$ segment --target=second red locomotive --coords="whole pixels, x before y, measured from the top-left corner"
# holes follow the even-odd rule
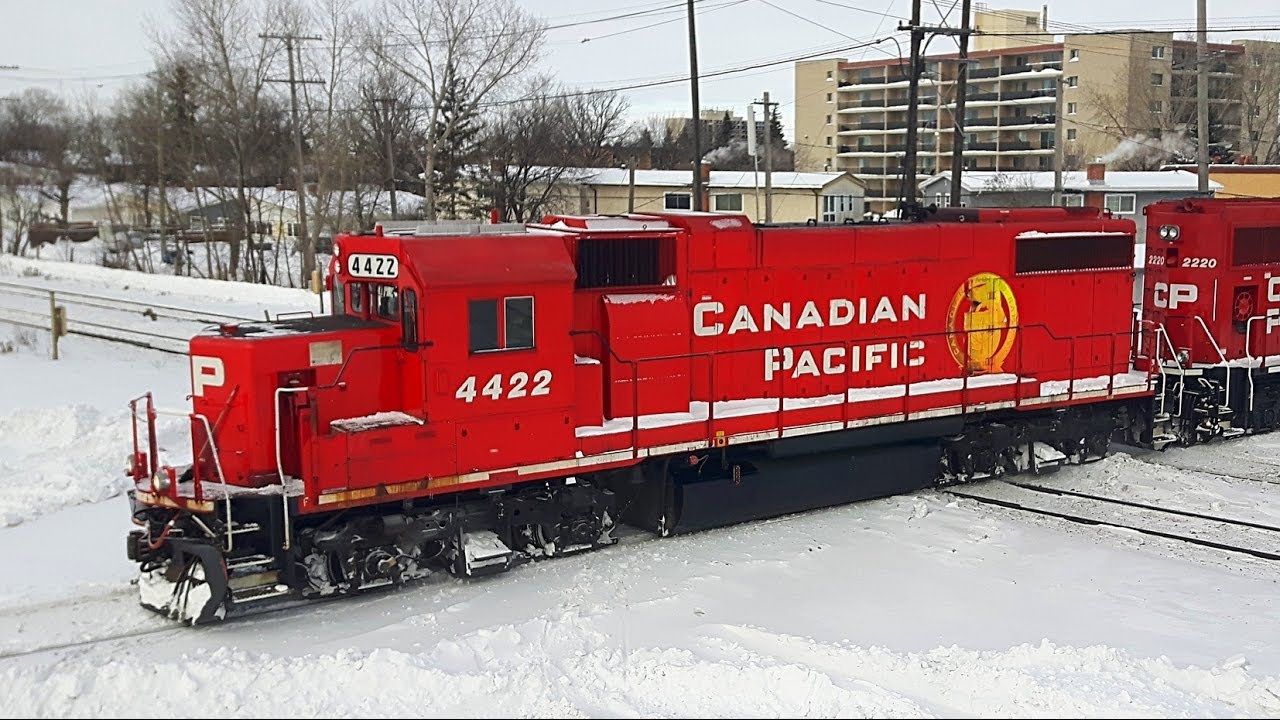
[[[136,481],[130,557],[141,564],[143,604],[184,620],[202,623],[270,598],[319,596],[399,582],[443,569],[466,576],[503,571],[524,560],[608,545],[619,521],[667,534],[1005,473],[1041,472],[1103,456],[1113,439],[1141,445],[1194,439],[1206,421],[1223,430],[1235,388],[1216,397],[1212,420],[1203,421],[1185,381],[1205,349],[1171,322],[1190,304],[1172,276],[1148,272],[1148,305],[1165,315],[1134,316],[1134,224],[1091,209],[940,210],[926,223],[755,227],[743,216],[705,213],[547,218],[540,225],[339,236],[334,249],[331,316],[223,326],[191,340],[193,460],[189,467],[163,467],[157,459],[151,399],[139,402],[130,472]],[[1147,253],[1171,252],[1148,237]],[[1187,219],[1180,240],[1201,231]]]

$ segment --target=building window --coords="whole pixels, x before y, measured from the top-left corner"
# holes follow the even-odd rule
[[[1077,114],[1078,103],[1072,102],[1067,104],[1067,115],[1073,115]]]
[[[1069,51],[1069,61],[1072,62],[1078,61],[1080,58],[1080,49],[1073,49]]]
[[[1084,207],[1084,196],[1079,194],[1064,194],[1061,199],[1063,207]]]
[[[733,194],[719,194],[713,196],[713,207],[715,211],[726,212],[741,212],[743,208],[743,197],[741,193]]]
[[[1150,111],[1153,113],[1163,113],[1163,104],[1161,100],[1155,100],[1150,102]]]
[[[1262,91],[1262,84],[1260,80],[1252,80],[1251,86],[1252,92],[1256,93]]]
[[[664,193],[664,209],[673,210],[690,210],[692,206],[690,193]]]
[[[1122,215],[1135,214],[1135,195],[1131,193],[1109,193],[1104,196],[1104,208],[1113,214]]]
[[[830,136],[826,136],[825,139],[825,144],[830,147],[833,143],[832,142],[832,137]]]
[[[1260,131],[1250,131],[1250,140],[1253,142],[1259,142],[1261,138]]]
[[[831,123],[832,125],[832,115],[828,114],[827,116],[826,114],[826,124],[830,125]]]
[[[500,302],[495,299],[469,301],[469,345],[471,353],[497,350],[528,349],[534,347],[534,302],[531,296],[506,297]]]
[[[286,228],[286,235],[289,237],[300,237],[300,229],[298,223],[287,223]]]
[[[1066,83],[1068,87],[1074,88],[1078,86],[1078,76],[1070,76],[1066,78]]]
[[[1151,86],[1163,86],[1164,82],[1164,75],[1160,73],[1151,73]]]
[[[1163,59],[1165,56],[1165,46],[1153,46],[1151,50],[1151,57],[1154,59]]]
[[[833,80],[833,71],[828,70],[826,73],[826,79],[829,80]]]
[[[1077,141],[1077,130],[1073,128],[1069,128],[1071,129],[1067,129],[1067,141]]]
[[[833,100],[833,94],[831,93],[826,93],[826,102],[831,103]]]
[[[1260,111],[1259,107],[1251,104],[1248,108],[1248,116],[1251,118],[1256,118],[1260,116]]]
[[[822,222],[839,222],[847,217],[851,217],[856,207],[855,197],[851,195],[823,195],[822,200]]]

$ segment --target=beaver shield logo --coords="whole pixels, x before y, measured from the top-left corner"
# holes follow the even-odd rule
[[[1017,333],[1018,311],[1015,297],[1008,283],[1001,277],[993,273],[980,273],[969,277],[954,295],[948,315],[948,343],[954,360],[972,374],[1002,373],[1005,361],[1012,349]]]

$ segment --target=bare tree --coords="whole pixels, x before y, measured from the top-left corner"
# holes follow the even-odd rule
[[[237,209],[228,238],[230,254],[229,271],[232,276],[240,275],[241,243],[253,227],[252,212],[246,191],[254,171],[268,154],[279,157],[288,146],[284,114],[263,92],[280,50],[278,43],[267,43],[257,38],[259,33],[274,33],[288,27],[289,16],[277,6],[268,6],[261,0],[172,0],[172,32],[154,38],[157,54],[164,64],[186,64],[193,68],[194,90],[203,109],[199,120],[208,137],[203,144],[204,159],[221,185],[232,179]],[[247,279],[262,280],[262,267],[255,268],[253,255],[249,253],[245,273]]]
[[[38,189],[42,196],[57,204],[56,219],[65,225],[69,218],[69,206],[72,199],[72,187],[81,164],[79,141],[81,137],[79,120],[62,99],[43,89],[30,88],[18,95],[16,99],[3,105],[5,116],[0,125],[0,158],[38,170],[36,176],[41,179]]]
[[[427,219],[435,219],[436,213],[432,187],[437,157],[449,142],[455,129],[453,122],[442,122],[440,108],[450,77],[468,78],[467,105],[455,117],[472,114],[492,99],[505,83],[522,73],[536,61],[545,33],[543,22],[519,7],[511,0],[382,0],[374,20],[367,23],[364,35],[367,49],[376,60],[394,69],[417,85],[430,107],[422,156]]]
[[[1273,43],[1249,43],[1241,73],[1242,125],[1242,153],[1248,155],[1254,163],[1274,164],[1280,161],[1280,45]]]
[[[487,197],[508,221],[524,222],[536,220],[558,205],[567,201],[579,178],[574,175],[575,169],[597,165],[608,152],[608,146],[618,142],[624,132],[625,101],[611,93],[575,95],[558,92],[546,83],[540,96],[510,105],[488,123],[483,146],[491,166],[481,174],[481,184]]]

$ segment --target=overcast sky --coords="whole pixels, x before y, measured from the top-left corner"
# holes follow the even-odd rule
[[[128,76],[151,69],[148,27],[166,24],[170,0],[0,0],[0,15],[6,30],[0,49],[0,66],[19,66],[20,70],[0,70],[0,96],[35,84],[72,96],[90,91],[109,95],[133,79]],[[910,9],[910,0],[698,0],[699,66],[703,73],[839,47],[887,34]],[[550,30],[542,66],[573,87],[615,86],[688,74],[687,30],[683,10],[670,13]],[[1050,20],[1102,29],[1155,26],[1194,28],[1196,0],[1062,0],[1049,6]],[[740,113],[766,89],[781,103],[786,125],[791,126],[793,95],[792,63],[720,77],[703,78],[700,88],[703,107],[732,108]],[[674,5],[669,0],[515,0],[554,25]],[[1210,27],[1280,27],[1280,4],[1273,0],[1208,0]],[[689,85],[684,83],[626,91],[634,115],[689,113]],[[1224,42],[1243,37],[1280,38],[1280,30],[1253,30],[1210,35],[1210,42]],[[941,10],[953,7],[953,0],[925,0],[925,19],[936,21]],[[1040,9],[1041,2],[988,3],[995,8]],[[885,55],[872,49],[831,54],[856,59]],[[952,41],[938,37],[929,52],[955,51]],[[896,57],[897,47],[891,42],[880,46]],[[956,24],[958,9],[949,18]]]

